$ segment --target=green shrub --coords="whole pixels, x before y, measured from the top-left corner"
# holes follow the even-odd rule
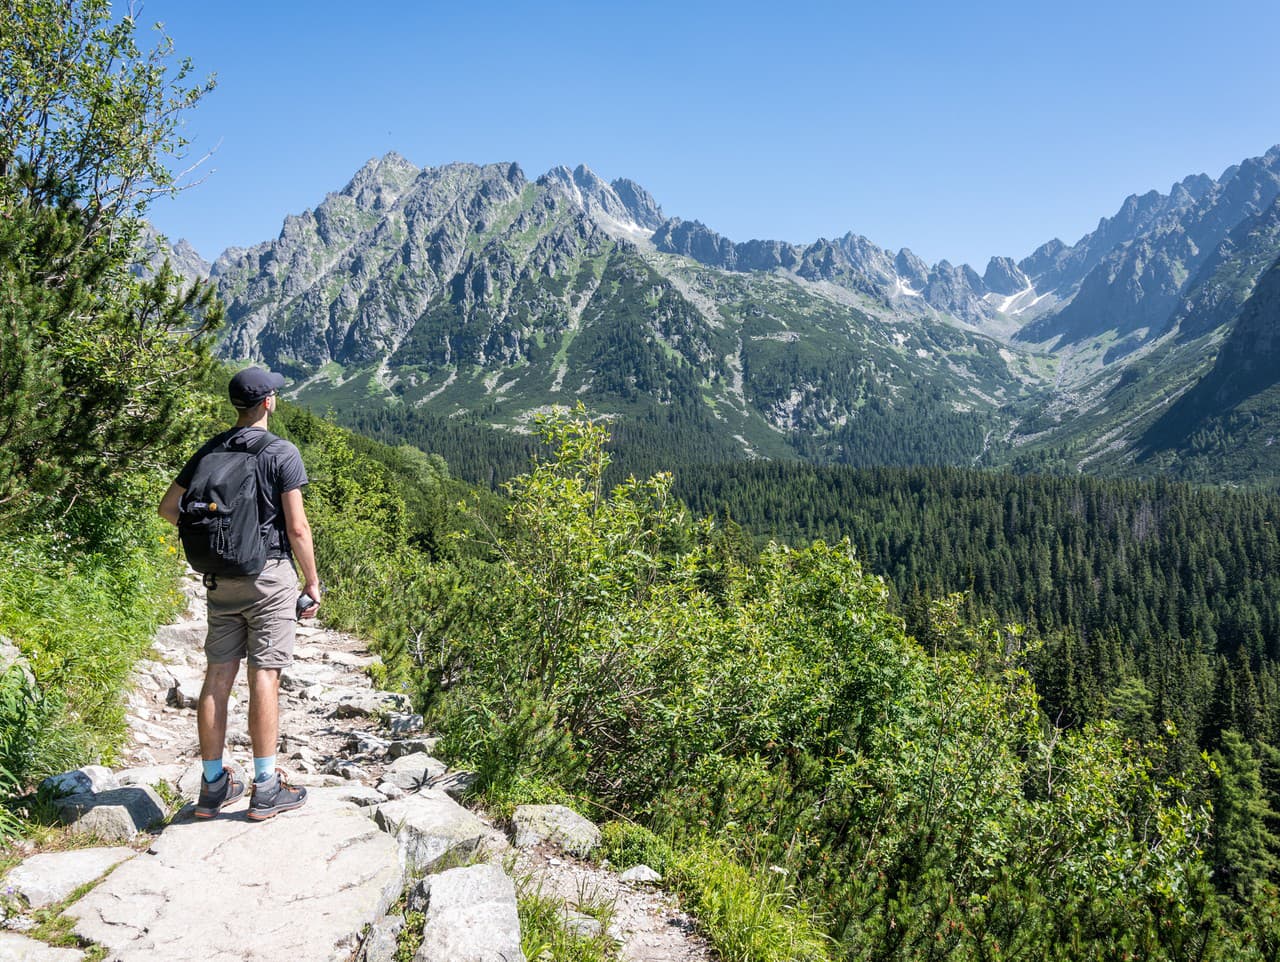
[[[674,853],[670,844],[648,829],[632,821],[612,820],[601,826],[602,839],[601,856],[608,859],[613,868],[620,871],[642,864],[665,876],[674,859]]]
[[[762,873],[753,873],[714,843],[706,843],[674,858],[666,880],[686,901],[687,908],[695,915],[723,962],[816,962],[830,960],[833,947],[777,866],[770,866]]]
[[[36,681],[35,689],[23,689],[15,679],[5,678],[0,713],[0,739],[6,766],[19,786],[80,763],[112,761],[125,729],[123,690],[137,660],[150,650],[153,633],[178,609],[179,596],[174,587],[178,554],[171,535],[156,517],[139,525],[137,516],[105,521],[106,509],[94,505],[90,520],[94,538],[72,537],[82,519],[71,517],[58,530],[0,542],[0,634],[15,642],[28,661]]]

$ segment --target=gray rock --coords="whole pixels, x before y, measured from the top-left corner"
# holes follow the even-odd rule
[[[446,960],[452,962],[523,962],[514,882],[498,867],[490,864],[449,870],[431,878],[422,945],[414,957],[415,961]]]
[[[339,788],[351,784],[340,775],[324,773],[295,773],[288,776],[288,781],[292,784],[302,787],[333,788]]]
[[[181,779],[184,773],[184,767],[176,764],[167,765],[152,765],[132,768],[120,771],[116,776],[121,787],[144,785],[154,788],[162,782],[177,790]]]
[[[468,793],[478,777],[477,773],[460,770],[452,770],[432,781],[432,787],[443,791],[460,803]]]
[[[565,806],[559,805],[523,805],[516,808],[512,817],[514,832],[514,844],[520,848],[532,847],[544,841],[549,842],[568,854],[584,858],[601,843],[601,832],[592,822]]]
[[[565,928],[570,931],[585,939],[596,939],[604,932],[603,924],[596,918],[574,910],[566,910],[565,917]]]
[[[430,889],[430,876],[419,880],[408,889],[405,897],[406,901],[405,908],[406,912],[425,912]]]
[[[465,858],[506,848],[506,839],[444,793],[428,791],[385,803],[375,809],[374,818],[382,829],[395,837],[398,843],[402,862],[412,874],[428,873],[447,858]]]
[[[343,681],[344,675],[332,668],[317,664],[296,663],[281,671],[280,680],[281,689],[285,691],[296,691],[316,685],[334,686]]]
[[[391,781],[407,792],[416,791],[431,784],[434,779],[445,774],[447,767],[444,763],[424,753],[415,753],[400,757],[387,767],[383,777],[385,781]]]
[[[207,624],[202,621],[192,621],[172,624],[160,627],[155,633],[154,640],[157,646],[201,651],[203,648],[207,633]]]
[[[394,736],[404,736],[418,733],[424,730],[424,720],[421,715],[405,712],[388,712],[384,717],[384,725]]]
[[[39,788],[43,792],[51,793],[57,796],[68,796],[107,791],[119,788],[120,784],[115,775],[106,767],[92,765],[48,777],[41,782]]]
[[[35,686],[36,680],[30,669],[29,663],[18,647],[8,638],[0,636],[0,675],[6,672],[11,668],[15,668],[21,672],[28,686]]]
[[[315,789],[303,808],[257,824],[234,818],[172,823],[153,843],[148,853],[121,865],[104,882],[68,909],[78,935],[107,947],[107,957],[118,962],[152,962],[156,959],[273,962],[283,958],[323,961],[349,959],[361,928],[380,919],[403,890],[404,878],[396,858],[396,842],[378,830],[364,813],[324,790]]]
[[[620,880],[627,883],[648,884],[661,882],[662,875],[647,865],[640,864],[628,869],[619,876]]]
[[[424,753],[429,754],[433,753],[440,740],[437,736],[427,738],[404,738],[387,743],[385,751],[388,758],[393,760],[403,756],[418,753]]]
[[[369,773],[363,768],[354,762],[339,758],[334,758],[327,761],[321,768],[322,773],[336,775],[351,781],[361,782],[369,779]]]
[[[383,794],[368,785],[353,783],[348,786],[335,789],[337,797],[359,807],[367,807],[380,804],[387,800]]]
[[[166,696],[166,703],[173,707],[194,710],[197,706],[204,679],[203,673],[199,673],[186,669],[175,669],[173,673],[174,677],[173,685],[169,689]]]
[[[377,655],[364,655],[351,652],[339,651],[326,651],[323,656],[324,661],[362,671],[381,661]]]
[[[226,739],[226,745],[231,747],[242,748],[252,748],[252,739],[248,731],[244,730],[235,730],[227,732]]]
[[[354,753],[383,755],[387,753],[390,745],[394,744],[385,739],[370,733],[357,731],[350,733],[344,747],[346,751]]]
[[[393,782],[384,780],[376,786],[376,790],[383,795],[389,800],[395,800],[405,797],[406,792]]]
[[[374,923],[364,940],[362,960],[366,962],[394,962],[398,945],[398,937],[405,924],[402,915],[388,915]]]
[[[45,943],[36,941],[16,933],[0,932],[0,960],[7,962],[83,962],[84,952],[74,949],[52,947]]]
[[[8,873],[5,879],[6,886],[22,897],[31,908],[40,908],[67,898],[77,888],[97,879],[114,866],[136,855],[135,850],[125,847],[83,849],[35,855],[28,858]]]
[[[372,717],[380,714],[407,712],[411,706],[408,697],[399,693],[380,691],[362,691],[348,690],[343,692],[334,707],[331,717],[342,718]]]
[[[162,821],[165,816],[164,803],[152,788],[144,785],[119,788],[103,792],[70,796],[55,802],[55,808],[61,821],[74,833],[92,835],[110,841],[128,841],[135,835]]]
[[[302,748],[308,747],[311,743],[311,739],[305,735],[295,732],[287,734],[281,736],[279,747],[280,752],[285,753],[295,752]]]

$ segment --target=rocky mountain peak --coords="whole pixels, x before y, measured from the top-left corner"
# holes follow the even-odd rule
[[[585,165],[581,164],[572,170],[563,165],[552,168],[538,180],[539,185],[549,188],[561,194],[579,206],[594,220],[612,234],[636,240],[648,238],[649,233],[664,223],[660,210],[649,194],[630,181],[616,181],[611,186]],[[623,184],[626,198],[617,189],[617,184]]]
[[[413,183],[422,171],[402,156],[393,151],[380,158],[370,158],[339,193],[343,196],[352,198],[361,209],[384,209],[394,203]]]
[[[635,222],[641,226],[651,230],[657,230],[666,219],[661,208],[651,194],[637,183],[627,178],[617,178],[609,185],[622,202]]]
[[[1027,288],[1031,282],[1021,268],[1010,257],[991,257],[982,279],[988,291],[1007,296],[1017,293]]]
[[[920,289],[928,282],[929,266],[917,255],[908,248],[903,247],[897,254],[894,261],[895,268],[899,276],[913,288]]]

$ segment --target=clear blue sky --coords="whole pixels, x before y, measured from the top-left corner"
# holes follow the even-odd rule
[[[395,149],[417,165],[517,160],[531,179],[554,165],[585,163],[606,179],[629,176],[651,191],[668,215],[700,220],[737,241],[758,237],[803,241],[855,231],[888,248],[910,247],[930,262],[945,258],[982,268],[992,253],[1021,257],[1055,235],[1072,244],[1132,193],[1162,190],[1191,172],[1213,175],[1280,142],[1280,72],[1275,69],[1280,6],[1275,0],[936,3],[932,2],[558,2],[329,2],[145,0],[141,22],[163,21],[179,52],[218,77],[218,87],[186,122],[197,152],[217,146],[204,182],[178,200],[156,203],[151,217],[171,238],[187,237],[205,257],[275,237],[285,215],[314,207],[369,158]]]

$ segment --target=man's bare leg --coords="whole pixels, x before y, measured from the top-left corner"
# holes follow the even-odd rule
[[[278,717],[278,698],[280,675],[280,669],[257,668],[250,665],[248,675],[250,692],[249,711],[249,731],[255,758],[275,757],[277,751],[279,730]]]
[[[228,699],[240,665],[239,659],[229,662],[209,664],[198,702],[197,713],[198,732],[202,759],[206,761],[221,760],[224,752],[227,722]]]

